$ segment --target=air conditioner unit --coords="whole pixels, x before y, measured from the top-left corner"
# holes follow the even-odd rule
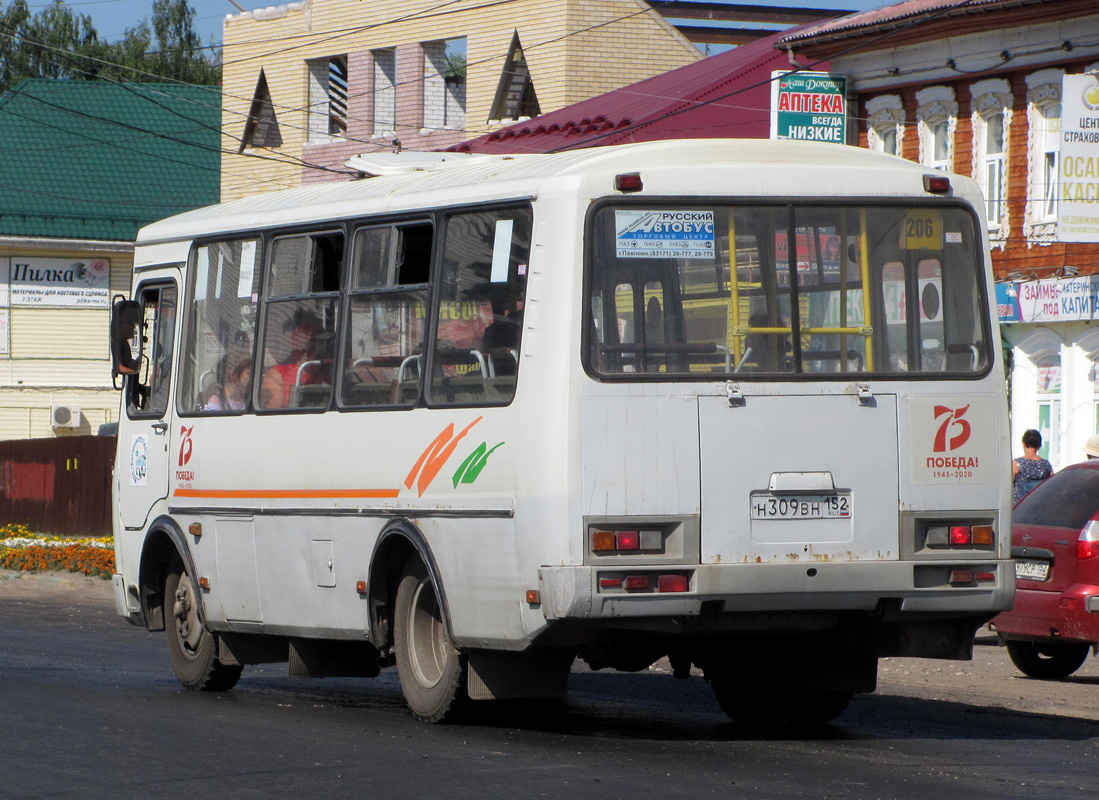
[[[51,425],[55,428],[76,428],[81,425],[82,413],[80,407],[67,405],[56,405],[51,407]]]

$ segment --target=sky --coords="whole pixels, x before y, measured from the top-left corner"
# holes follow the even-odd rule
[[[111,41],[120,40],[128,27],[132,27],[143,19],[151,19],[152,0],[65,0],[74,11],[91,16],[101,39]],[[203,43],[220,43],[223,18],[228,14],[240,13],[230,0],[190,0],[190,5],[195,11],[195,24]],[[860,11],[889,5],[898,0],[727,0],[733,3],[738,2],[742,4],[799,8],[836,8]],[[235,0],[239,5],[251,10],[280,4],[267,0]],[[47,0],[27,0],[33,14],[48,4]]]

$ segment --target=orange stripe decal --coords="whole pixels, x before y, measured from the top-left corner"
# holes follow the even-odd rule
[[[214,490],[176,488],[173,495],[177,497],[202,498],[256,499],[314,499],[347,498],[390,499],[399,497],[399,489],[343,489],[297,490],[288,489],[278,490]]]

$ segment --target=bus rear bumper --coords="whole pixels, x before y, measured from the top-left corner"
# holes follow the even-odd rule
[[[977,562],[844,562],[646,566],[614,568],[584,566],[542,567],[539,572],[541,610],[547,620],[614,619],[626,617],[687,617],[707,613],[830,611],[875,611],[885,602],[903,614],[992,615],[1011,607],[1014,594],[1014,573],[1011,560]],[[956,580],[964,572],[982,576],[981,582]]]

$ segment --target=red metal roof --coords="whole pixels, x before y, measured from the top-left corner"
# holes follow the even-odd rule
[[[914,17],[944,18],[1040,3],[1050,0],[906,0],[900,3],[823,22],[800,27],[797,31],[786,31],[779,38],[780,44],[799,44],[809,40],[817,41],[871,34],[879,31],[892,29],[899,23],[912,21]]]
[[[770,73],[791,68],[786,51],[774,49],[778,40],[790,31],[783,31],[766,38],[564,108],[492,132],[448,149],[455,151],[482,153],[539,153],[644,141],[722,137],[737,138],[769,138]],[[813,65],[814,70],[827,71],[828,61]]]

